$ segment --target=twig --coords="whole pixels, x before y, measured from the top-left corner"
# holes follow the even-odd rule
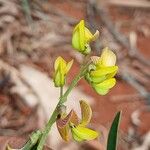
[[[124,7],[137,8],[145,8],[149,9],[150,7],[150,2],[146,0],[141,0],[143,1],[139,0],[126,1],[114,0],[109,0],[108,3],[112,4],[112,5]]]
[[[141,95],[143,97],[146,99],[147,99],[147,104],[149,104],[150,106],[150,93],[140,84],[129,74],[127,72],[123,72],[125,73],[122,73],[122,78],[135,88]]]
[[[116,103],[117,102],[125,101],[132,102],[140,98],[141,97],[142,97],[140,93],[137,93],[133,94],[126,94],[116,95],[112,95],[110,99],[112,99],[110,100]]]
[[[29,1],[27,0],[20,0],[22,1],[22,5],[24,12],[25,12],[27,21],[30,26],[31,24],[32,25],[33,21],[31,14],[31,9],[30,8]],[[31,26],[31,27],[32,27],[32,26]]]
[[[52,6],[49,2],[48,5],[46,1],[45,2],[38,0],[34,0],[33,4],[34,6],[39,8],[45,11],[47,11],[51,14],[57,15],[58,16],[62,18],[63,21],[64,19],[64,21],[69,23],[70,25],[74,25],[78,20],[74,18],[71,17],[63,11],[59,9],[57,9],[53,4]],[[46,7],[47,6],[49,7]]]

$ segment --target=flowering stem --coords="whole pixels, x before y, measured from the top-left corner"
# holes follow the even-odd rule
[[[66,102],[67,98],[69,94],[76,85],[78,82],[83,76],[82,77],[80,72],[73,80],[66,92],[65,91],[64,96],[63,94],[60,98],[60,104],[64,104],[62,103]]]
[[[70,85],[64,94],[63,93],[63,88],[61,87],[60,91],[60,95],[61,95],[58,103],[55,109],[48,122],[44,130],[43,131],[42,135],[39,141],[39,143],[37,149],[38,150],[42,150],[46,139],[48,135],[48,134],[50,131],[52,126],[55,122],[57,118],[58,112],[58,110],[57,112],[59,106],[63,104],[63,103],[67,101],[67,98],[69,94],[76,85],[80,79],[84,76],[85,72],[86,71],[88,66],[89,66],[89,63],[87,63],[87,64],[81,67],[80,71],[72,81]]]
[[[60,97],[62,97],[63,93],[63,86],[61,86],[60,89]]]
[[[20,149],[24,150],[29,150],[33,148],[36,144],[41,135],[41,131],[37,130],[38,131],[33,132],[30,138],[26,144],[25,144],[23,148]]]

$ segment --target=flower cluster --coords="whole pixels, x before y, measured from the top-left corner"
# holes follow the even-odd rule
[[[116,56],[113,51],[111,51],[108,47],[104,48],[100,57],[98,56],[90,56],[91,60],[89,60],[84,64],[82,65],[85,70],[80,69],[82,70],[80,72],[72,83],[74,83],[73,84],[69,86],[72,88],[77,84],[74,82],[78,82],[83,76],[98,94],[103,95],[107,94],[112,87],[116,84],[116,80],[114,77],[118,70],[118,66],[116,66]],[[59,106],[58,114],[56,122],[58,130],[61,136],[65,141],[69,141],[71,133],[74,140],[79,142],[87,140],[91,140],[96,138],[98,137],[98,133],[97,132],[86,127],[89,123],[91,119],[92,113],[92,111],[90,105],[86,102],[82,100],[83,101],[80,101],[81,112],[82,116],[80,121],[75,111],[71,110],[69,114],[66,113],[66,107],[63,106],[64,101],[61,101],[61,105],[57,105]],[[90,42],[95,40],[97,39],[99,35],[99,31],[96,31],[94,35],[85,27],[84,20],[81,20],[76,26],[73,32],[72,41],[72,46],[83,55],[87,55],[90,54],[91,50],[90,46]],[[54,67],[55,71],[54,78],[54,83],[56,87],[63,87],[65,83],[66,77],[67,74],[71,67],[73,63],[73,60],[67,63],[62,57],[58,57],[55,62]],[[63,99],[63,93],[60,98],[60,100]],[[67,93],[72,90],[68,89]]]
[[[63,140],[64,139],[65,141],[69,141],[71,137],[70,138],[70,133],[72,133],[72,136],[75,141],[79,142],[87,140],[91,140],[97,138],[99,134],[97,132],[86,127],[89,123],[91,119],[92,113],[92,111],[90,105],[85,101],[81,100],[80,102],[81,112],[82,116],[80,121],[75,111],[73,110],[72,109],[68,115],[66,115],[66,111],[63,112],[61,111],[60,115],[57,120],[56,122],[58,130]]]
[[[88,72],[85,76],[86,80],[90,83],[95,90],[95,91],[101,95],[104,95],[108,93],[109,89],[110,89],[115,85],[116,81],[116,79],[114,77],[117,72],[118,68],[119,67],[115,65],[116,61],[116,55],[110,50],[106,47],[107,48],[104,48],[100,57],[96,56],[93,56],[91,57],[92,63],[89,67]]]

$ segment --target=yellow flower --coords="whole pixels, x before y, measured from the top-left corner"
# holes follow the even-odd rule
[[[88,81],[92,86],[95,90],[95,91],[101,95],[103,95],[107,94],[112,87],[116,84],[116,79],[114,77],[117,72],[118,68],[119,67],[115,65],[116,63],[116,55],[110,50],[106,47],[107,48],[104,48],[102,52],[101,57],[94,56],[93,55],[91,59],[93,63],[94,64],[91,64],[89,71],[90,72],[86,74],[86,78]]]
[[[89,43],[92,41],[94,41],[98,38],[99,34],[99,31],[97,30],[94,35],[90,32],[88,28],[85,27],[85,25],[84,20],[81,20],[76,26],[74,29],[72,39],[72,46],[78,51],[85,55],[89,54],[91,50]]]
[[[65,141],[69,141],[70,137],[70,132],[69,132],[71,128],[71,130],[72,136],[75,141],[79,142],[88,140],[92,140],[98,137],[99,134],[97,132],[86,127],[89,123],[91,119],[92,113],[92,111],[90,105],[86,102],[82,100],[81,99],[80,104],[82,117],[80,123],[78,117],[73,109],[65,118],[62,114],[61,116],[56,122],[58,130],[61,136]]]
[[[67,74],[71,67],[73,63],[73,60],[71,60],[71,61],[67,63],[62,57],[58,57],[55,62],[54,67],[55,72],[54,77],[54,83],[56,87],[62,87],[65,83],[65,79]]]

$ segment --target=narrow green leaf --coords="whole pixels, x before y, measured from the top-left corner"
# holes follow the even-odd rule
[[[119,111],[116,115],[111,126],[108,136],[107,146],[107,150],[116,150],[117,148],[117,142],[118,132],[119,124],[121,116],[121,111]]]

